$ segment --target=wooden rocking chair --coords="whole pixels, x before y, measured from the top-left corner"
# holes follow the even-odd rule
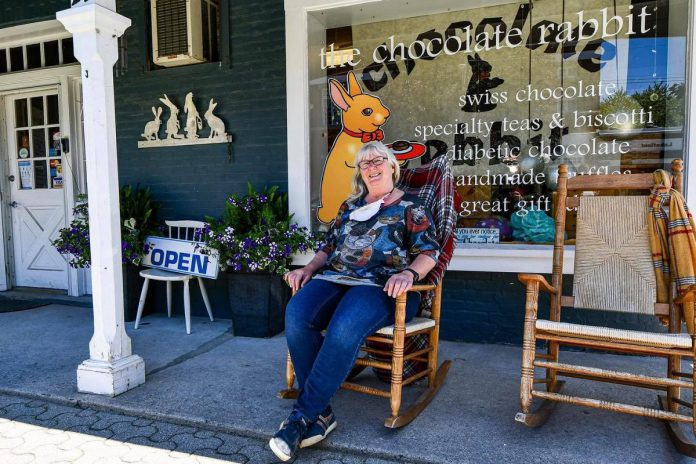
[[[551,284],[541,275],[520,274],[518,279],[526,285],[526,299],[520,396],[521,408],[515,419],[531,427],[540,426],[546,421],[555,404],[561,402],[664,420],[670,436],[680,452],[696,457],[695,440],[689,440],[679,426],[680,422],[692,424],[696,433],[692,401],[685,401],[679,396],[682,388],[695,389],[696,372],[682,373],[682,356],[692,362],[696,357],[696,347],[693,336],[681,332],[681,304],[693,304],[694,291],[665,303],[656,303],[655,280],[647,229],[648,200],[646,196],[568,196],[569,192],[648,190],[653,187],[653,174],[578,176],[568,179],[567,165],[560,165],[555,212],[555,236]],[[565,345],[666,358],[666,377],[656,377],[569,364],[559,362],[559,345]],[[564,383],[558,376],[572,377],[659,390],[667,395],[658,397],[659,409],[559,394]],[[561,322],[561,306],[652,315],[668,319],[668,333],[634,331]],[[578,207],[575,270],[572,296],[562,296],[562,271],[566,209]],[[550,294],[550,320],[537,319],[539,289]],[[681,192],[683,164],[680,159],[672,162],[673,188]],[[542,339],[548,343],[548,353],[537,353],[535,344]],[[546,376],[535,378],[535,368],[545,369]],[[679,413],[679,405],[692,410],[688,415]],[[541,400],[536,409],[531,409],[534,398]],[[535,390],[536,384],[545,384],[545,390]]]
[[[428,164],[402,173],[399,188],[419,196],[425,205],[431,209],[437,230],[441,251],[437,266],[424,278],[425,285],[414,285],[409,291],[422,292],[421,317],[415,317],[406,324],[406,292],[395,300],[395,324],[381,329],[366,341],[388,346],[392,349],[379,349],[365,345],[360,349],[368,354],[376,355],[383,359],[390,358],[390,362],[369,359],[368,356],[358,358],[354,368],[340,388],[390,399],[391,414],[383,424],[390,428],[398,428],[406,425],[416,418],[435,396],[442,385],[451,363],[448,359],[438,366],[438,355],[442,278],[451,258],[454,246],[454,235],[453,230],[456,219],[454,204],[455,194],[451,170],[446,156],[441,156]],[[351,382],[367,366],[391,372],[390,390],[384,390]],[[428,386],[413,403],[401,412],[402,388],[426,376]],[[297,398],[298,390],[294,388],[295,374],[291,358],[287,355],[286,378],[287,388],[279,392],[278,397],[289,399]],[[426,333],[428,340],[427,346],[409,354],[403,352],[408,339]],[[412,361],[413,374],[404,380],[404,363]]]

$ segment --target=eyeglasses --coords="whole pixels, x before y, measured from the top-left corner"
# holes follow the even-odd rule
[[[382,165],[388,158],[386,157],[376,157],[370,160],[365,160],[358,163],[360,169],[362,170],[366,170],[371,166],[378,167]]]

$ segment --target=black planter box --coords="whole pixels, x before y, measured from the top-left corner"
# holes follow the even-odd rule
[[[262,338],[274,336],[284,330],[284,320],[285,308],[290,297],[290,289],[280,276],[275,274],[257,273],[227,272],[229,302],[233,320],[234,335],[241,336]]]

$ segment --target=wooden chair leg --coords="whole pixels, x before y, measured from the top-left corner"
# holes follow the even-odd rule
[[[667,430],[668,434],[676,449],[681,453],[696,459],[696,410],[694,407],[694,397],[693,395],[691,403],[693,421],[691,433],[687,433],[681,424],[673,421],[663,421]],[[678,408],[681,401],[679,388],[674,389],[670,388],[667,392],[667,396],[658,395],[658,403],[661,410],[672,412],[676,412]],[[668,377],[673,378],[677,377],[676,372],[681,372],[682,363],[680,356],[668,357]],[[670,320],[671,332],[676,332],[675,328],[682,324],[680,320],[673,318]],[[692,334],[692,345],[694,348],[694,355],[691,359],[693,365],[696,360],[696,336]],[[692,369],[692,381],[696,382],[696,369]],[[693,392],[696,393],[696,383],[694,383]]]
[[[541,401],[537,409],[532,410],[535,367],[534,364],[536,352],[536,323],[538,308],[538,296],[539,286],[538,282],[528,282],[526,292],[526,300],[521,374],[520,397],[521,412],[516,414],[515,420],[531,427],[537,427],[544,424],[555,407],[557,402],[546,400]],[[547,371],[547,390],[557,394],[565,382],[557,381],[555,372]],[[558,355],[558,344],[549,347],[549,352],[557,361]]]
[[[678,401],[681,396],[681,389],[678,387],[669,387],[667,391],[666,404],[670,412],[677,412],[678,406]],[[667,378],[677,378],[676,372],[681,372],[681,356],[669,356],[667,366],[668,373]]]
[[[168,318],[171,318],[172,310],[172,282],[167,280],[166,285],[167,310]]]
[[[431,370],[428,376],[428,386],[432,388],[436,385],[438,371],[437,366],[438,365],[439,343],[440,314],[441,294],[442,286],[440,284],[435,293],[432,307],[437,309],[433,311],[433,318],[435,322],[435,325],[429,335],[429,346],[432,347],[432,351],[428,355],[428,366]]]
[[[531,282],[527,284],[526,295],[526,303],[523,334],[521,375],[520,398],[520,404],[523,414],[530,413],[533,400],[532,394],[535,370],[534,367],[534,362],[536,351],[536,332],[535,325],[537,316],[538,294],[539,285],[538,282]]]
[[[405,294],[397,298],[397,305],[393,335],[392,358],[391,386],[390,397],[391,416],[385,420],[385,426],[390,427],[392,423],[398,419],[402,398],[404,353],[405,333],[405,318],[406,296]]]
[[[150,279],[146,278],[143,285],[140,296],[134,328],[137,329],[140,323],[147,295],[149,283]]]
[[[289,351],[287,355],[286,368],[286,379],[287,389],[282,390],[278,393],[278,397],[285,399],[294,399],[298,397],[299,391],[294,388],[295,379],[296,377],[294,368]]]
[[[190,302],[190,280],[184,280],[184,310],[185,316],[186,330],[187,334],[191,334],[191,325]]]
[[[552,369],[546,369],[546,388],[548,392],[555,392],[558,390],[557,386],[558,380],[556,371]],[[548,354],[550,355],[553,362],[559,362],[559,355],[560,347],[557,342],[549,341],[548,344]]]
[[[201,293],[211,322],[215,321],[214,320],[211,305],[205,288],[204,283],[202,278],[198,277],[197,279],[198,281]]]

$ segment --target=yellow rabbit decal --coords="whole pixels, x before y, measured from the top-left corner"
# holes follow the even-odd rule
[[[331,100],[342,112],[342,125],[343,129],[334,142],[325,162],[321,184],[321,204],[317,211],[317,217],[322,223],[329,224],[334,220],[341,204],[351,194],[355,156],[364,143],[375,140],[382,140],[385,136],[380,128],[390,116],[390,110],[383,105],[380,99],[374,95],[364,94],[352,70],[348,75],[348,87],[347,91],[336,79],[329,79],[330,94]]]

